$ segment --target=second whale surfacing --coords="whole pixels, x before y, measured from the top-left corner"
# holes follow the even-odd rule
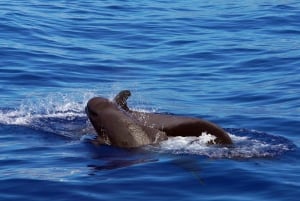
[[[98,135],[96,142],[102,144],[107,144],[120,147],[131,148],[138,147],[151,144],[155,144],[168,139],[168,136],[201,136],[204,132],[215,137],[214,141],[210,143],[228,145],[232,144],[232,141],[228,134],[220,127],[208,121],[197,118],[173,115],[141,112],[130,110],[127,105],[127,99],[131,94],[129,90],[123,90],[112,101],[102,97],[96,97],[89,100],[86,107],[86,113]]]

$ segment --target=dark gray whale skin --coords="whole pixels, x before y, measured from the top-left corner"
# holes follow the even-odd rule
[[[216,137],[213,143],[217,144],[228,145],[232,144],[232,141],[228,134],[220,127],[208,121],[197,118],[173,115],[139,112],[130,110],[127,105],[127,99],[131,94],[129,90],[123,90],[114,99],[114,101],[109,101],[108,99],[100,97],[95,97],[88,101],[86,108],[86,113],[90,120],[98,135],[97,142],[101,144],[108,144],[120,147],[130,148],[143,146],[145,145],[159,143],[160,141],[167,140],[169,136],[200,136],[204,132],[208,133]]]
[[[86,112],[92,124],[98,135],[97,140],[99,144],[108,144],[120,147],[131,148],[143,146],[145,145],[154,144],[167,139],[166,133],[155,128],[148,127],[139,122],[128,113],[119,107],[116,103],[112,102],[107,99],[100,97],[95,97],[88,101],[86,108]]]

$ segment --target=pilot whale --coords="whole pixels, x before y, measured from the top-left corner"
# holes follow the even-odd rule
[[[151,113],[141,112],[130,110],[127,104],[127,99],[131,96],[131,92],[128,90],[124,90],[115,96],[114,100],[112,101],[102,97],[95,97],[89,100],[86,107],[86,113],[98,135],[96,141],[100,144],[107,144],[120,147],[131,148],[138,147],[151,144],[155,144],[168,139],[168,136],[200,136],[204,133],[208,133],[216,137],[212,143],[226,145],[232,144],[232,141],[230,137],[222,128],[211,122],[198,118],[164,114]]]

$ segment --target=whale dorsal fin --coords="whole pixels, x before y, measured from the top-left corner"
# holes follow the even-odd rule
[[[127,100],[130,95],[131,97],[131,92],[128,90],[123,90],[121,91],[115,96],[114,101],[116,104],[124,110],[127,111],[129,111],[129,109],[127,105]]]

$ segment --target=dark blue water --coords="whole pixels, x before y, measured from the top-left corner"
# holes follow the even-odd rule
[[[14,1],[2,0],[0,6],[0,200],[169,200],[298,200],[300,195],[300,44],[300,1],[180,1],[98,1],[80,0],[76,1],[58,0],[49,1],[33,0],[22,0]],[[205,145],[204,138],[174,138],[155,146],[132,150],[93,145],[89,140],[94,137],[94,132],[84,112],[85,103],[94,96],[112,97],[121,89],[129,89],[133,92],[129,102],[130,107],[151,112],[163,112],[205,118],[228,130],[236,146],[228,148]]]

